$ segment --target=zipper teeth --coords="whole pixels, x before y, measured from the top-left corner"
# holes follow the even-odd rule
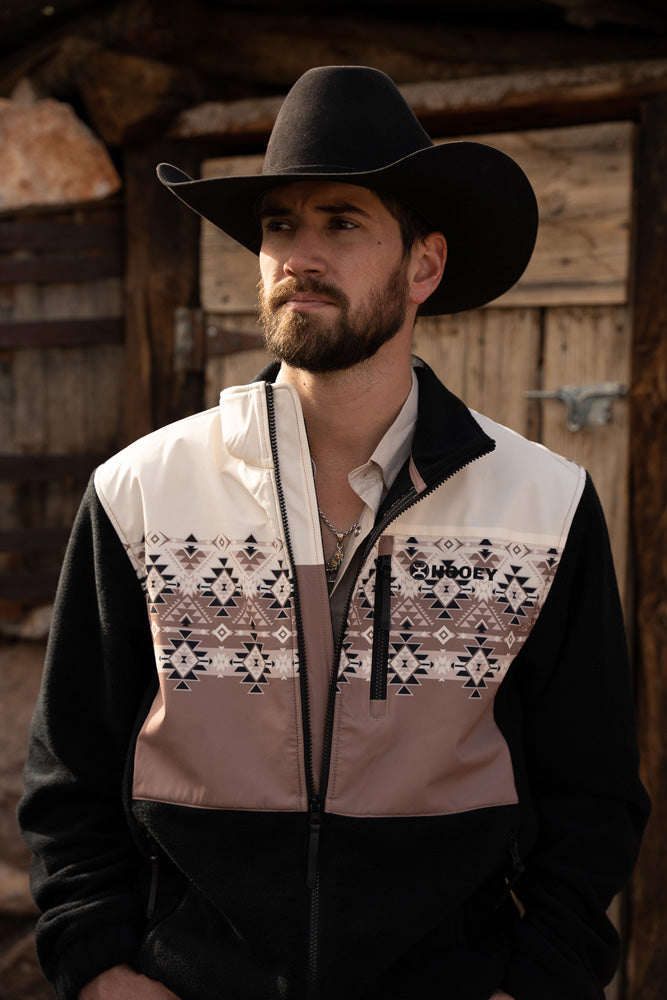
[[[285,545],[292,575],[293,595],[297,637],[297,647],[299,662],[299,677],[302,694],[302,723],[304,734],[304,761],[307,795],[310,804],[314,798],[314,779],[312,755],[312,738],[308,681],[306,667],[306,653],[297,575],[289,531],[285,499],[280,475],[276,434],[275,409],[272,383],[266,383],[267,416],[276,487],[285,538]]]
[[[317,993],[317,983],[318,979],[317,972],[318,946],[319,914],[319,874],[317,874],[315,884],[312,890],[310,915],[309,918],[309,938],[308,961],[307,997],[315,997]]]
[[[458,464],[446,475],[420,493],[413,487],[405,497],[394,502],[381,521],[372,530],[367,539],[353,579],[348,590],[339,631],[335,638],[334,657],[326,711],[320,787],[319,798],[323,810],[328,785],[333,729],[333,721],[335,705],[335,698],[343,637],[352,599],[362,567],[374,543],[393,520],[429,495],[465,468],[489,454],[495,449],[495,441],[490,445]]]

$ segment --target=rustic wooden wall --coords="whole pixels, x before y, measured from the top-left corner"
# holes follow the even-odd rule
[[[0,533],[0,612],[11,619],[30,605],[52,599],[66,539],[86,480],[97,463],[119,447],[124,357],[122,222],[119,204],[44,215],[22,216],[0,220],[0,511],[2,526]]]
[[[665,550],[664,400],[665,236],[665,109],[656,98],[667,89],[664,37],[608,36],[586,32],[517,32],[424,23],[411,27],[387,25],[381,16],[352,19],[342,10],[325,21],[310,12],[241,10],[223,25],[202,3],[156,7],[139,0],[97,5],[93,13],[7,58],[0,73],[0,93],[7,94],[27,74],[39,92],[76,100],[105,141],[123,149],[127,235],[127,357],[123,364],[116,333],[93,345],[81,322],[118,323],[123,310],[117,272],[113,278],[59,279],[64,291],[48,291],[49,282],[14,276],[0,287],[0,319],[8,323],[0,347],[0,465],[0,512],[19,549],[0,551],[0,568],[45,567],[42,554],[30,552],[39,527],[62,532],[96,448],[105,450],[189,411],[216,400],[220,386],[245,380],[263,364],[247,299],[229,298],[225,311],[198,302],[196,222],[154,182],[153,163],[168,158],[193,171],[208,155],[262,149],[280,98],[296,76],[315,62],[372,62],[407,84],[404,91],[431,133],[449,136],[530,128],[629,119],[639,122],[641,105],[656,99],[641,127],[639,240],[636,261],[632,396],[613,404],[611,425],[574,434],[564,428],[562,403],[530,401],[506,385],[553,388],[568,381],[628,378],[627,241],[628,218],[609,191],[628,191],[619,171],[604,169],[608,152],[632,141],[631,132],[600,131],[588,146],[551,146],[551,180],[540,201],[556,248],[545,270],[569,276],[569,298],[544,299],[548,284],[537,264],[519,299],[471,315],[419,324],[415,345],[473,405],[597,469],[624,577],[628,406],[633,409],[633,475],[641,722],[648,784],[660,802],[667,779],[662,734],[667,708],[663,681]],[[662,816],[659,806],[634,886],[628,1000],[657,1000],[667,988],[667,956],[662,946],[666,917],[667,878],[662,849]],[[540,155],[539,144],[508,134],[523,156]],[[69,347],[59,342],[54,317],[67,321]],[[49,344],[26,325],[33,320],[55,337]],[[607,220],[592,237],[587,234],[592,217]],[[226,59],[220,59],[220,31],[227,32]],[[577,275],[586,269],[585,298]],[[566,202],[567,185],[581,193]],[[81,458],[65,470],[62,458]],[[4,257],[21,257],[3,244]],[[6,671],[4,693],[15,675]],[[575,217],[581,195],[584,218]]]

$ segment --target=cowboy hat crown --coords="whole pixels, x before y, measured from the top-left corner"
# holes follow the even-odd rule
[[[447,237],[448,261],[442,282],[420,309],[422,314],[450,313],[480,306],[502,294],[518,280],[530,259],[537,231],[537,207],[532,187],[515,161],[493,147],[473,142],[450,142],[434,145],[391,78],[374,68],[354,66],[312,68],[297,80],[282,104],[268,144],[261,174],[194,179],[170,164],[159,164],[158,178],[187,205],[257,254],[262,246],[257,210],[258,199],[273,186],[299,180],[336,180],[358,185],[398,198]]]

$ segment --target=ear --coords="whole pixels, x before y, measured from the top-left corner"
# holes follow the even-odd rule
[[[439,232],[432,232],[423,240],[416,243],[412,250],[409,272],[410,278],[410,301],[418,305],[425,301],[438,286],[442,278],[447,257],[447,245],[444,235]]]

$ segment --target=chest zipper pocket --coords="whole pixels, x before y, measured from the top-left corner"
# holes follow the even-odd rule
[[[376,560],[374,620],[369,710],[371,719],[381,720],[386,717],[387,709],[388,660],[389,652],[389,639],[391,627],[391,554],[382,554]]]

